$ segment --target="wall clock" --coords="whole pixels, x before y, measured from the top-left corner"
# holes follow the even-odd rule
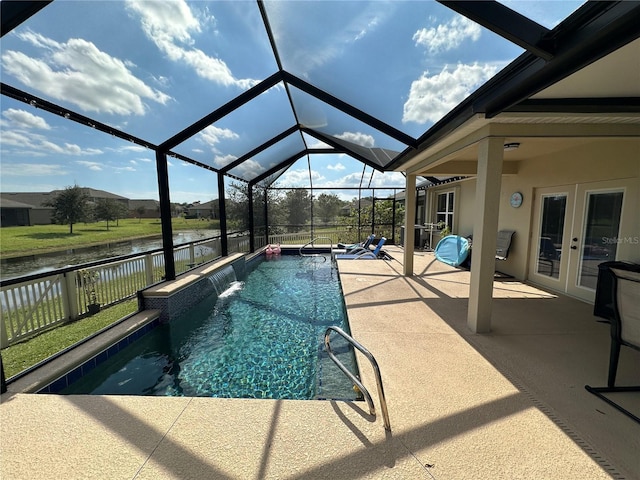
[[[518,208],[521,206],[523,199],[523,194],[519,192],[515,192],[511,195],[510,200],[510,205],[514,208]]]

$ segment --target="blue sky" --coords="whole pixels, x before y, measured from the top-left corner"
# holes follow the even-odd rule
[[[55,1],[0,40],[3,82],[148,141],[159,144],[278,70],[256,2],[244,1]],[[523,52],[518,47],[433,1],[349,2],[321,1],[266,2],[266,9],[284,69],[411,136],[418,137],[456,105]],[[130,198],[158,198],[154,152],[4,96],[0,106],[0,191],[51,191],[75,184],[105,190]],[[295,123],[283,85],[277,85],[243,107],[173,149],[214,168],[224,166]],[[297,90],[291,90],[301,124],[361,145],[401,151],[404,145]],[[330,187],[359,185],[364,165],[342,154],[304,156],[279,179],[276,185]],[[216,175],[170,157],[171,201],[180,202],[206,201],[217,197]],[[550,29],[582,3],[564,1],[504,2]],[[267,169],[278,155],[284,156],[301,142],[299,136],[233,171],[240,176],[256,174]],[[405,185],[401,173],[372,174],[371,167],[364,171],[365,185],[381,187]],[[340,195],[351,198],[352,191]]]

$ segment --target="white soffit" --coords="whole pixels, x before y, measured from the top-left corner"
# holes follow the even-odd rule
[[[632,97],[640,97],[640,38],[632,42],[538,93],[530,98],[537,99],[574,98]]]

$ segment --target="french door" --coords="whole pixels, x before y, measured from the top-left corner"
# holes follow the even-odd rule
[[[581,184],[536,189],[534,201],[534,221],[529,273],[530,280],[536,283],[590,302],[594,302],[599,264],[606,261],[616,260],[626,194],[630,183],[624,180]]]

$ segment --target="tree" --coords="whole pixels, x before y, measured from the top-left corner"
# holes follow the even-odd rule
[[[45,206],[53,207],[54,210],[52,216],[53,222],[64,225],[69,224],[69,233],[73,235],[73,225],[85,218],[88,211],[88,206],[89,196],[81,187],[75,185],[72,187],[67,187],[59,193],[49,202],[45,203]]]
[[[139,222],[137,223],[140,223],[142,217],[145,213],[146,212],[146,208],[145,207],[141,205],[136,208],[136,214],[137,212]]]
[[[129,210],[128,205],[125,204],[121,202],[116,202],[117,204],[117,210],[118,208],[116,219],[116,226],[119,226],[119,219],[123,219],[128,217],[129,215]]]
[[[246,230],[249,226],[248,184],[232,182],[225,192],[225,205],[228,229],[231,230]],[[253,198],[254,226],[257,230],[264,226],[265,192],[266,189],[266,200],[269,210],[269,224],[279,223],[275,217],[279,217],[279,209],[277,208],[279,201],[279,195],[277,191],[267,189],[264,185],[256,184],[252,188]]]
[[[105,220],[106,222],[107,230],[109,230],[109,221],[116,221],[122,216],[123,210],[123,205],[111,199],[99,199],[96,205],[95,213],[97,220]]]
[[[324,193],[319,195],[315,202],[316,213],[325,224],[332,220],[337,216],[345,202],[344,202],[335,194],[326,194]]]
[[[300,231],[310,218],[310,210],[311,198],[307,190],[303,189],[288,190],[282,203],[285,212],[289,230],[295,232]]]
[[[238,183],[232,182],[225,192],[225,205],[227,228],[232,231],[246,230],[249,226],[248,203],[248,184],[244,183]]]

